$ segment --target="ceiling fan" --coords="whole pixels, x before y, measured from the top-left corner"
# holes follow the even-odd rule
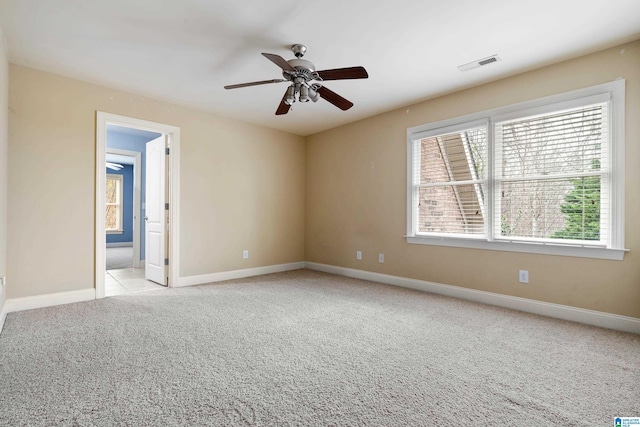
[[[287,60],[276,54],[262,53],[262,55],[281,68],[284,79],[276,79],[237,84],[224,86],[225,90],[273,83],[290,82],[291,84],[287,89],[276,111],[275,115],[282,115],[287,113],[296,99],[300,102],[304,103],[310,100],[315,102],[321,97],[342,110],[349,110],[354,104],[321,84],[313,81],[318,81],[368,78],[368,72],[361,66],[316,71],[314,64],[307,60],[302,59],[307,49],[305,45],[295,44],[290,47],[297,59]]]
[[[117,171],[123,169],[123,166],[119,164],[110,162],[106,162],[106,168]]]

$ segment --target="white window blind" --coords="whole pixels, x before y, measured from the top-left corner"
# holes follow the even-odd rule
[[[606,244],[609,213],[608,176],[608,134],[608,103],[602,103],[573,109],[495,123],[495,184],[494,238],[499,239],[541,241],[554,241],[571,244]]]
[[[416,174],[415,179],[418,200],[417,233],[426,233],[485,236],[485,200],[487,172],[487,125],[448,133],[426,137],[415,141],[417,152],[416,159],[418,163],[414,169]]]

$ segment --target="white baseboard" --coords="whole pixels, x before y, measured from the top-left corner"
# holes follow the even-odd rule
[[[546,316],[617,330],[640,334],[640,319],[636,318],[545,302],[431,282],[336,266],[311,262],[297,262],[291,263],[185,277],[179,278],[178,287],[183,287],[294,270],[304,268],[407,288],[479,302]],[[84,289],[84,290],[64,292],[19,298],[7,299],[0,309],[0,333],[8,313],[19,311],[85,301],[95,300],[95,289]]]
[[[489,304],[531,313],[597,326],[611,329],[640,334],[640,319],[636,318],[540,301],[477,290],[390,275],[311,262],[306,262],[305,267],[309,269],[392,285],[407,288]]]
[[[5,306],[6,313],[46,307],[79,302],[89,301],[95,299],[95,289],[91,288],[76,291],[72,291],[26,297],[9,299],[6,301]]]
[[[106,243],[106,247],[108,248],[113,247],[133,247],[133,242],[113,242],[111,243]]]
[[[178,283],[177,287],[191,286],[215,282],[249,277],[280,272],[288,271],[305,268],[305,262],[295,262],[293,263],[283,264],[237,270],[222,272],[199,275],[180,277]]]
[[[6,300],[4,299],[2,299],[2,303],[0,307],[0,333],[1,333],[3,328],[7,313],[6,308]]]

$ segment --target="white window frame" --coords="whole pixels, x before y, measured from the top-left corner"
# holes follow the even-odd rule
[[[624,245],[625,143],[625,79],[618,79],[608,83],[480,112],[460,117],[414,127],[407,129],[407,230],[406,236],[407,243],[505,251],[618,260],[622,260],[626,251]],[[493,213],[495,208],[493,190],[495,186],[494,143],[494,123],[514,118],[571,108],[609,100],[609,127],[610,191],[609,222],[606,226],[610,234],[606,247],[583,244],[572,244],[541,242],[531,242],[520,240],[493,240]],[[426,235],[417,233],[418,210],[417,205],[418,200],[414,179],[414,162],[418,154],[416,141],[432,136],[445,134],[476,126],[480,123],[486,123],[488,142],[488,187],[486,203],[491,212],[486,216],[487,236],[470,236]]]
[[[124,234],[123,225],[123,221],[124,217],[123,213],[124,187],[124,176],[120,174],[109,174],[109,173],[105,175],[107,180],[111,179],[119,182],[119,202],[114,204],[105,202],[105,215],[106,213],[106,208],[111,205],[115,205],[119,207],[118,212],[118,219],[119,229],[110,229],[105,226],[105,230],[106,234]]]

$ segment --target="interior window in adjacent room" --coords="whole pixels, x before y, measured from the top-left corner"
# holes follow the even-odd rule
[[[123,176],[116,174],[106,174],[106,200],[105,204],[106,208],[106,233],[123,233],[122,223],[123,225]]]

